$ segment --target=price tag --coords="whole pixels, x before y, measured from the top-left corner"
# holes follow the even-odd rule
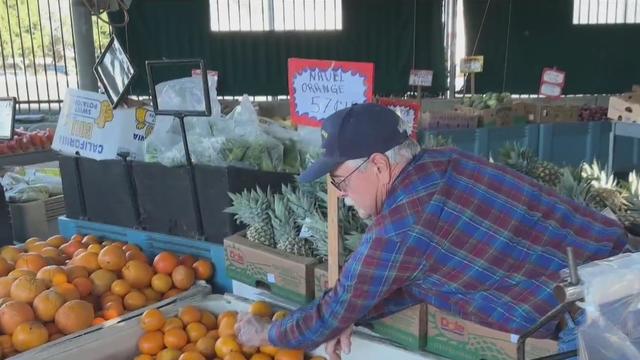
[[[414,86],[421,86],[428,87],[432,86],[433,75],[433,71],[429,70],[420,70],[412,69],[410,72],[409,85]]]
[[[0,140],[9,140],[13,139],[13,135],[15,116],[15,110],[16,98],[0,98]]]
[[[325,60],[314,60],[293,58],[288,60],[288,75],[291,113],[293,122],[300,125],[320,127],[325,118],[337,111],[355,104],[371,102],[373,98],[374,63],[345,62]]]
[[[465,57],[461,60],[460,67],[460,73],[479,73],[483,71],[484,56],[469,56]]]
[[[565,82],[566,72],[553,68],[544,68],[542,73],[540,85],[539,95],[549,97],[558,97],[562,95]]]

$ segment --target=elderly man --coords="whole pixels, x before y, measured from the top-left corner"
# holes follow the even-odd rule
[[[351,325],[384,317],[419,303],[427,303],[487,327],[516,334],[523,333],[558,304],[551,290],[560,278],[559,272],[567,267],[565,256],[567,247],[572,247],[578,264],[605,258],[620,253],[626,244],[626,233],[617,222],[559,195],[552,190],[523,175],[474,155],[450,148],[421,151],[418,145],[398,129],[399,117],[392,111],[376,104],[362,104],[338,111],[323,122],[322,133],[324,155],[300,176],[301,181],[310,181],[329,174],[340,195],[353,203],[361,217],[373,220],[359,246],[344,266],[337,284],[318,300],[295,311],[284,320],[269,325],[252,316],[241,317],[236,330],[241,341],[256,345],[268,342],[278,347],[310,349],[328,341],[326,351],[336,358],[340,351],[349,352]],[[551,324],[538,332],[537,337],[554,337],[556,324]]]

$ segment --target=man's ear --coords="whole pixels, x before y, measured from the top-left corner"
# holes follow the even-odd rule
[[[385,177],[390,176],[391,170],[391,165],[389,160],[387,156],[383,154],[379,153],[374,153],[370,158],[371,166],[373,166],[376,173]]]

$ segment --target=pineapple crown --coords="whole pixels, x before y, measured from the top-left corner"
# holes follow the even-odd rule
[[[241,193],[238,194],[228,193],[232,201],[232,206],[224,210],[224,212],[235,214],[235,220],[250,226],[261,223],[268,214],[272,201],[272,195],[270,189],[268,188],[266,193],[259,188],[257,188],[250,191],[245,190]]]
[[[296,223],[287,198],[282,194],[275,194],[273,197],[273,203],[269,213],[276,240],[283,241],[292,237],[297,237],[298,232],[296,228]]]
[[[597,189],[599,188],[610,189],[617,189],[618,183],[613,174],[611,174],[605,169],[601,169],[600,166],[596,160],[593,160],[592,164],[583,163],[581,166],[581,174],[582,178],[588,180],[593,187]]]

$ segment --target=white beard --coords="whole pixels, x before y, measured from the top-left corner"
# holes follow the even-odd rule
[[[370,215],[365,213],[364,211],[357,207],[353,201],[349,198],[348,197],[344,198],[344,200],[345,205],[352,207],[356,210],[360,218],[365,219],[372,217]]]

